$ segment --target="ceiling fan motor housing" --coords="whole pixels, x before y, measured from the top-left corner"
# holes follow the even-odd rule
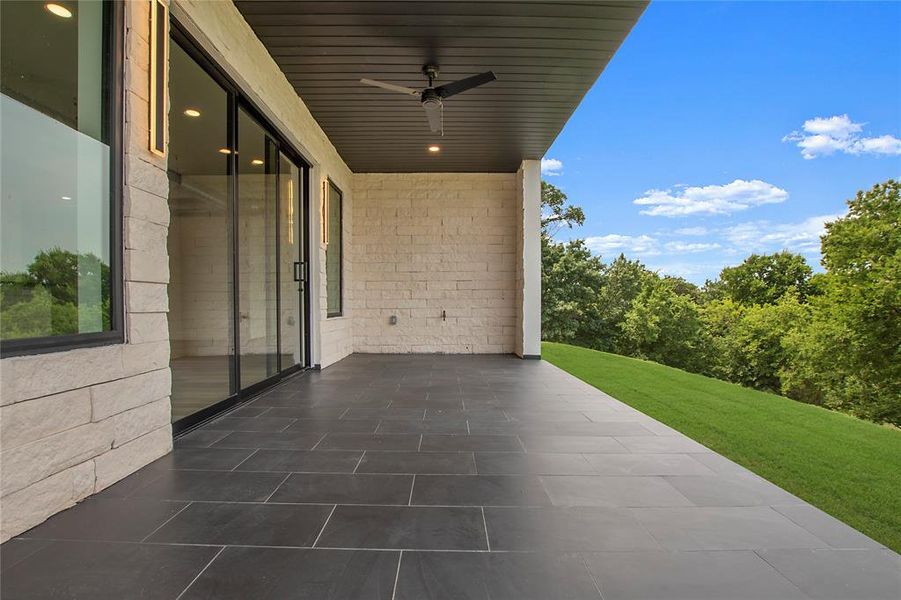
[[[427,109],[440,107],[442,104],[441,96],[432,88],[427,88],[422,92],[421,99],[422,106]]]

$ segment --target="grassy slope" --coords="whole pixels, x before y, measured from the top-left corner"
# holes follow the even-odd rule
[[[646,361],[555,343],[544,343],[542,358],[635,408],[682,432],[856,528],[896,551],[901,552],[901,432],[810,405]]]

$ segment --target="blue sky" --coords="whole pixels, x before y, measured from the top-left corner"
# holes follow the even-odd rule
[[[655,2],[649,7],[544,158],[544,177],[586,210],[584,227],[558,232],[557,239],[585,238],[592,249],[608,260],[622,252],[658,270],[700,283],[753,252],[772,252],[785,248],[803,253],[816,268],[822,222],[845,213],[845,201],[857,191],[901,173],[901,3],[769,3]]]

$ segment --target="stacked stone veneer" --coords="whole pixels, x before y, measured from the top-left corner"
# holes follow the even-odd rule
[[[348,288],[353,309],[354,352],[400,353],[421,352],[458,353],[505,353],[514,352],[516,316],[517,193],[515,173],[391,173],[387,174],[354,174],[353,232],[351,249],[354,272]],[[397,316],[397,324],[391,324],[391,316]]]
[[[108,486],[171,449],[169,346],[166,318],[168,269],[166,242],[168,220],[166,163],[147,150],[149,92],[148,62],[149,2],[127,2],[126,14],[125,187],[123,191],[126,343],[122,344],[3,359],[0,365],[0,540],[6,540],[85,497]]]

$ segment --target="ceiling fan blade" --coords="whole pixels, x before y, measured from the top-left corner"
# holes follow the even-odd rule
[[[378,87],[391,91],[393,91],[409,95],[419,96],[421,92],[415,89],[370,79],[364,78],[359,81],[366,85]]]
[[[466,78],[437,87],[435,91],[440,97],[445,98],[458,94],[498,79],[492,71],[483,73]]]
[[[440,132],[443,136],[443,107],[440,103],[437,102],[423,105],[431,131],[434,133]]]

